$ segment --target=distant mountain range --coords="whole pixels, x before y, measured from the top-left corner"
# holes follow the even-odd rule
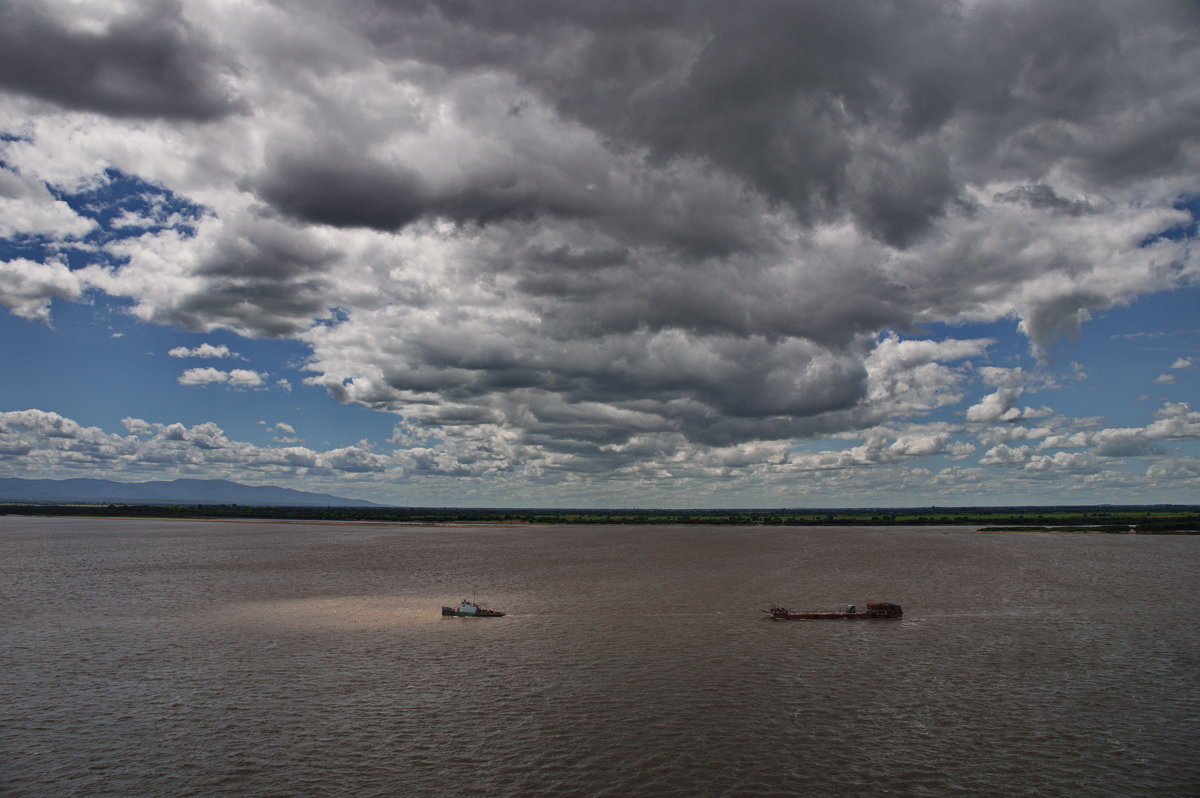
[[[273,506],[373,507],[383,506],[368,501],[301,491],[273,486],[251,486],[223,480],[183,479],[137,483],[125,483],[99,479],[78,478],[58,480],[40,479],[0,478],[0,502],[159,504],[227,504]]]

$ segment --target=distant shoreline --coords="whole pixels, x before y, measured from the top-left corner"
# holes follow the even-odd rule
[[[404,507],[385,508],[182,504],[48,504],[11,502],[0,504],[0,514],[26,516],[89,517],[93,518],[217,520],[273,523],[385,524],[411,526],[469,525],[482,526],[573,525],[806,526],[974,526],[979,533],[1169,534],[1200,534],[1200,505],[925,508],[814,509],[699,509],[693,510],[651,509],[434,508]]]

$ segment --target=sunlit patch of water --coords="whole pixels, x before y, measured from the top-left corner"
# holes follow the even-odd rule
[[[361,630],[382,630],[429,625],[443,621],[438,597],[430,596],[418,601],[409,596],[368,595],[350,595],[240,602],[202,611],[198,616],[202,622],[266,629],[346,631]]]

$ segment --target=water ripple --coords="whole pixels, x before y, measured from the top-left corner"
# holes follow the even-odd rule
[[[113,522],[0,520],[0,575],[6,580],[0,689],[0,793],[17,796],[630,796],[1149,796],[1198,794],[1197,735],[1200,634],[1186,607],[1200,555],[1195,540],[953,535],[922,531],[845,530],[575,529],[505,530],[501,547],[483,530],[345,528],[261,525],[160,523],[113,532]],[[905,620],[857,623],[760,621],[760,607],[797,594],[811,604],[886,598],[905,603]],[[487,602],[514,612],[502,619],[443,619],[436,608],[472,587],[487,587]]]

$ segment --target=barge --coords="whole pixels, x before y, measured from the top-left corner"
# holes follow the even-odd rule
[[[898,604],[885,602],[869,602],[863,610],[851,604],[842,610],[824,611],[807,610],[793,611],[779,605],[763,611],[768,613],[775,620],[861,619],[884,619],[901,618],[903,614],[902,607]]]
[[[475,602],[463,599],[457,609],[447,606],[442,606],[442,615],[452,617],[503,617],[506,613],[485,608]]]

